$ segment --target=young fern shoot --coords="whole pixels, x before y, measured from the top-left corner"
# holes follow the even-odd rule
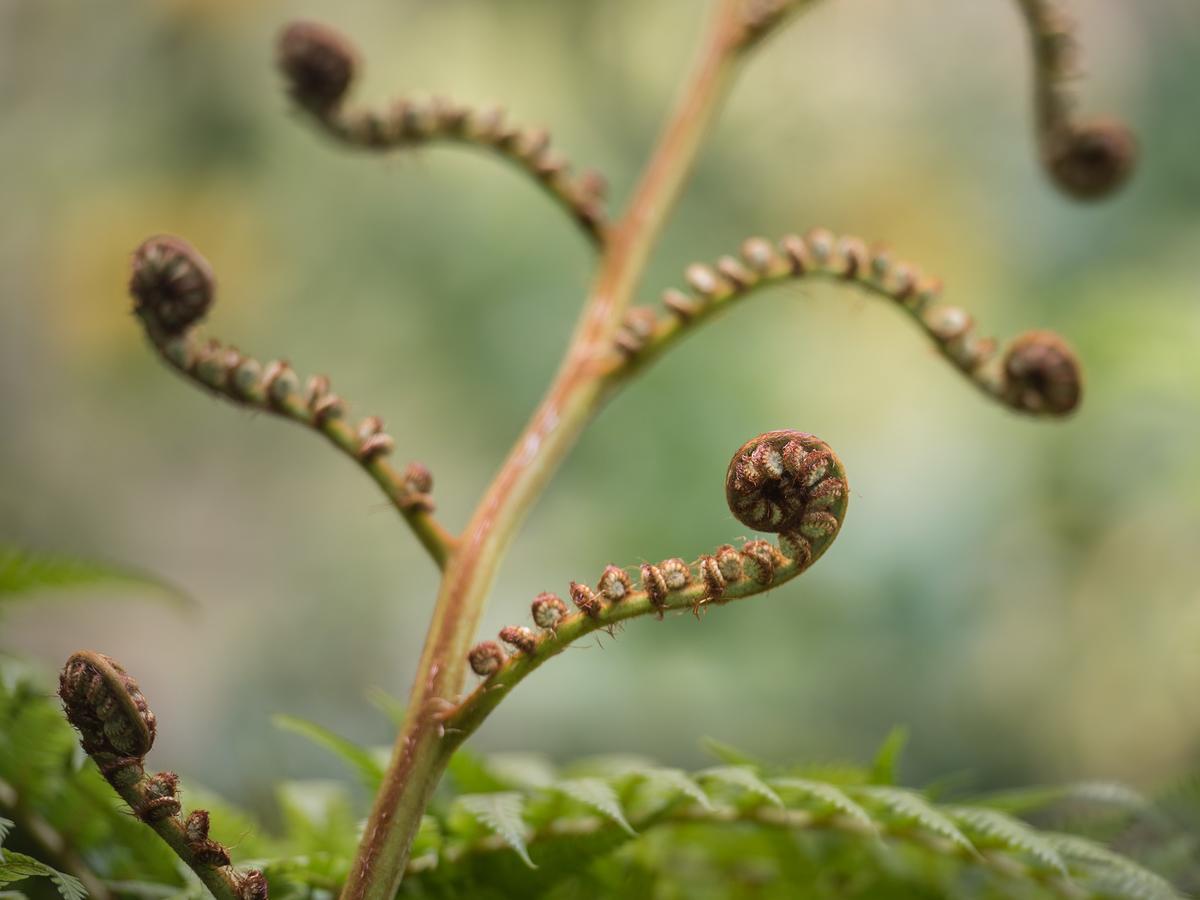
[[[1042,163],[1053,182],[1066,194],[1081,201],[1099,200],[1111,195],[1127,181],[1133,170],[1137,155],[1137,142],[1127,125],[1109,118],[1079,119],[1076,115],[1075,82],[1079,75],[1078,48],[1073,22],[1058,0],[1015,0],[1028,28],[1034,66],[1033,83],[1035,133]]]
[[[603,245],[606,227],[604,205],[607,181],[595,170],[572,176],[568,161],[551,147],[549,133],[543,129],[520,128],[506,123],[501,107],[477,109],[438,96],[430,100],[396,99],[384,111],[350,106],[344,101],[359,65],[359,54],[349,40],[326,26],[309,22],[296,22],[285,30],[279,42],[278,58],[293,100],[323,131],[349,146],[378,151],[407,148],[437,142],[457,143],[494,153],[530,175],[578,224],[593,244]]]
[[[258,869],[235,870],[232,866],[228,849],[209,837],[209,812],[196,809],[183,819],[179,797],[179,776],[169,771],[148,775],[144,771],[145,757],[153,746],[158,724],[135,680],[113,659],[95,652],[83,651],[73,654],[61,672],[59,692],[67,719],[79,732],[81,746],[138,819],[151,827],[219,900],[267,900],[268,882]]]
[[[601,405],[694,327],[760,288],[809,277],[851,283],[904,309],[952,365],[981,391],[1013,411],[1057,418],[1074,411],[1083,393],[1079,363],[1064,341],[1048,332],[1027,331],[998,355],[994,340],[978,337],[965,310],[939,302],[940,283],[880,248],[820,229],[771,241],[753,237],[736,256],[687,269],[687,291],[667,291],[663,311],[631,306],[656,244],[738,68],[752,50],[813,0],[713,0],[711,21],[678,100],[624,210],[610,220],[604,209],[605,179],[594,173],[573,174],[544,131],[508,126],[499,110],[476,110],[453,101],[404,99],[381,111],[354,107],[346,101],[360,62],[348,40],[321,24],[298,22],[284,29],[276,52],[290,97],[322,130],[348,146],[380,151],[444,142],[477,147],[517,165],[567,212],[598,250],[595,278],[558,373],[462,531],[454,535],[434,518],[429,470],[417,463],[398,471],[388,462],[395,443],[376,416],[352,423],[325,376],[302,383],[286,361],[264,364],[216,341],[200,339],[198,327],[214,303],[214,278],[206,261],[180,237],[158,236],[145,241],[134,255],[130,294],[148,339],[168,365],[197,385],[240,406],[277,415],[319,432],[371,476],[443,572],[403,726],[342,891],[342,900],[394,900],[425,811],[453,752],[521,680],[581,637],[640,616],[703,610],[765,593],[804,573],[829,547],[842,527],[850,490],[840,460],[825,442],[800,431],[770,431],[746,443],[734,455],[724,478],[727,504],[737,519],[756,531],[778,535],[776,544],[759,537],[686,560],[681,557],[628,569],[610,564],[595,582],[571,582],[568,603],[554,593],[541,593],[531,605],[532,625],[509,625],[495,641],[476,642],[476,632],[498,568],[524,517]],[[142,762],[153,741],[155,722],[135,684],[110,658],[85,651],[68,660],[60,688],[68,717],[101,770],[138,816],[159,834],[220,900],[266,900],[266,882],[260,872],[235,873],[225,849],[207,839],[207,814],[180,819],[175,775],[145,776]],[[1035,53],[1037,133],[1046,167],[1062,189],[1085,200],[1108,195],[1126,179],[1134,161],[1133,140],[1121,125],[1075,121],[1066,84],[1070,72],[1068,31],[1051,0],[1016,0],[1030,27]],[[484,680],[464,696],[469,671]]]
[[[158,235],[145,241],[134,254],[130,288],[135,310],[152,345],[172,368],[203,388],[241,406],[276,415],[314,429],[362,466],[394,505],[439,567],[445,567],[455,540],[433,517],[432,476],[424,464],[412,463],[399,473],[387,462],[395,443],[377,416],[368,416],[356,424],[347,422],[345,404],[337,394],[331,392],[329,378],[319,375],[309,379],[305,388],[287,362],[278,360],[265,364],[213,339],[201,340],[197,328],[215,301],[215,280],[208,262],[182,238]]]
[[[788,235],[775,244],[759,237],[744,241],[739,258],[724,256],[713,266],[695,263],[684,273],[689,291],[667,290],[662,299],[666,315],[647,307],[631,308],[614,340],[616,350],[607,376],[614,381],[627,380],[697,326],[760,289],[802,279],[825,279],[852,284],[895,303],[927,334],[942,355],[983,393],[1016,411],[1037,415],[1062,416],[1074,410],[1082,395],[1081,373],[1075,354],[1060,337],[1049,332],[1030,331],[1014,339],[998,359],[996,341],[975,335],[973,318],[962,308],[940,302],[941,281],[924,275],[915,265],[895,259],[885,246],[869,247],[855,236],[838,237],[819,227],[802,236]]]
[[[728,507],[738,520],[754,530],[778,534],[778,545],[762,539],[746,540],[740,548],[725,544],[687,564],[681,557],[639,566],[637,587],[624,569],[609,565],[600,576],[595,589],[577,581],[570,584],[570,596],[578,611],[572,614],[555,594],[542,593],[532,602],[531,615],[538,632],[523,626],[507,626],[498,637],[515,651],[508,656],[491,640],[474,646],[468,657],[472,670],[485,680],[460,704],[445,714],[446,739],[452,746],[462,742],[522,679],[580,638],[636,617],[654,615],[661,619],[667,611],[691,611],[699,616],[701,610],[762,594],[799,576],[827,551],[842,526],[850,493],[840,459],[827,444],[810,434],[794,431],[776,431],[757,436],[736,451],[726,473],[725,490]]]

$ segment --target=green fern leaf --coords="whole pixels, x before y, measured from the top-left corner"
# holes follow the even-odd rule
[[[710,811],[714,808],[708,796],[693,779],[680,769],[661,767],[641,767],[629,770],[628,775],[637,779],[652,790],[657,790],[670,797],[684,796],[692,800],[704,810]]]
[[[102,586],[121,586],[147,589],[179,605],[189,604],[189,598],[179,589],[156,577],[130,569],[53,554],[34,553],[9,545],[0,545],[0,600],[43,592]]]
[[[60,895],[66,900],[86,900],[88,894],[82,883],[73,876],[48,867],[48,876],[55,885]]]
[[[355,769],[364,785],[368,790],[373,792],[379,789],[384,777],[384,767],[371,750],[360,746],[322,726],[300,718],[277,713],[272,719],[273,724],[282,730],[291,732],[302,736],[336,755]]]
[[[909,730],[902,726],[896,726],[888,733],[876,754],[872,766],[870,779],[872,783],[883,785],[897,785],[899,760],[909,740]]]
[[[463,795],[456,800],[460,807],[482,825],[500,837],[531,868],[537,868],[529,855],[525,839],[526,827],[523,819],[524,799],[518,792],[498,792],[494,793]]]
[[[1182,895],[1164,878],[1129,859],[1093,841],[1075,835],[1046,832],[1041,837],[1066,860],[1079,865],[1088,886],[1102,895],[1137,900],[1180,900]]]
[[[30,877],[43,877],[47,874],[45,865],[29,857],[19,853],[9,851],[0,865],[0,887]]]
[[[9,851],[0,865],[0,887],[30,877],[46,877],[53,883],[64,900],[86,900],[87,893],[81,882],[75,877],[59,871],[37,860],[20,853]]]
[[[634,836],[636,833],[625,817],[618,797],[612,786],[599,778],[586,777],[560,781],[553,784],[551,789],[595,810],[615,823],[629,835]]]
[[[774,805],[783,807],[784,803],[777,793],[758,776],[752,768],[745,766],[730,766],[711,767],[695,774],[697,781],[716,781],[761,798]]]
[[[991,809],[975,807],[954,806],[943,807],[942,811],[982,843],[983,839],[1026,853],[1046,868],[1051,868],[1066,876],[1068,872],[1065,862],[1053,845],[1027,824],[1004,813]]]
[[[866,785],[854,789],[854,794],[860,799],[869,800],[901,819],[910,821],[946,838],[973,855],[979,854],[972,843],[948,817],[933,807],[924,797],[913,791],[884,785]]]
[[[4,862],[4,852],[2,846],[13,828],[15,827],[15,822],[0,816],[0,863]]]
[[[459,748],[452,757],[447,770],[455,792],[459,794],[480,794],[511,790],[514,786],[506,782],[494,772],[488,764],[487,760],[464,748]]]
[[[771,786],[782,792],[795,792],[815,799],[829,807],[859,822],[873,832],[878,832],[877,825],[866,810],[839,788],[829,783],[802,778],[785,776],[770,780]]]
[[[355,816],[346,785],[332,780],[283,781],[276,788],[276,798],[285,824],[289,850],[293,854],[351,854],[357,842],[355,835]]]

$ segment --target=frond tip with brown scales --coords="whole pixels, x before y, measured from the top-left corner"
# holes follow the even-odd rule
[[[631,377],[706,320],[762,289],[792,281],[816,279],[853,285],[887,301],[907,314],[948,362],[983,393],[1015,411],[1037,416],[1062,417],[1073,411],[1080,399],[1082,378],[1077,357],[1062,339],[1046,331],[1033,331],[1016,337],[999,356],[997,340],[977,334],[973,318],[965,309],[941,301],[942,281],[923,273],[917,265],[896,258],[884,245],[871,246],[854,235],[837,235],[820,227],[802,234],[786,235],[777,242],[756,237],[744,241],[739,256],[722,256],[715,264],[693,263],[684,272],[688,290],[670,289],[662,295],[663,310],[636,306],[628,312],[613,341],[613,351],[606,375],[615,384]]]
[[[556,594],[542,593],[532,603],[533,628],[513,625],[502,628],[498,638],[514,650],[507,656],[494,641],[479,643],[468,653],[469,666],[484,681],[441,720],[448,740],[460,743],[526,675],[588,634],[612,630],[627,619],[650,615],[661,619],[669,612],[693,612],[762,594],[800,575],[825,553],[839,533],[847,509],[849,489],[842,463],[829,445],[811,434],[782,429],[757,436],[740,447],[728,465],[725,482],[727,504],[736,518],[753,529],[780,535],[776,544],[763,539],[746,540],[739,549],[727,543],[689,563],[678,557],[639,565],[637,585],[625,569],[610,564],[604,569],[594,590],[583,582],[570,582],[570,594],[578,611],[571,612]]]
[[[1057,0],[1016,0],[1028,30],[1034,65],[1034,111],[1035,127],[1042,163],[1049,177],[1063,193],[1082,201],[1100,200],[1116,192],[1130,177],[1135,167],[1138,151],[1136,137],[1125,124],[1110,118],[1080,119],[1076,113],[1077,101],[1075,85],[1079,73],[1078,48],[1074,24]]]
[[[445,564],[455,540],[433,517],[432,475],[424,465],[415,462],[399,472],[388,461],[396,443],[377,416],[367,416],[354,426],[346,420],[346,404],[332,389],[328,376],[314,375],[305,384],[285,359],[262,362],[216,340],[201,338],[199,325],[215,305],[215,280],[211,266],[203,256],[183,238],[160,234],[143,242],[134,253],[129,287],[135,313],[142,322],[150,342],[167,364],[198,386],[240,406],[267,413],[302,424],[318,432],[355,461],[375,480],[440,567]]]
[[[137,818],[155,831],[219,900],[267,900],[267,882],[257,868],[238,872],[232,867],[228,849],[209,837],[209,812],[195,809],[185,819],[181,817],[179,776],[169,771],[147,775],[144,768],[145,757],[153,747],[158,723],[136,681],[111,657],[92,651],[80,651],[71,656],[60,673],[59,692],[68,721],[80,733],[80,744]]]
[[[593,169],[574,174],[567,159],[552,147],[549,132],[540,128],[519,128],[505,121],[504,111],[498,107],[474,108],[439,96],[428,99],[399,98],[383,109],[355,107],[344,102],[361,63],[353,42],[330,27],[304,20],[287,25],[278,39],[277,60],[291,98],[322,130],[347,145],[379,152],[441,142],[477,147],[509,161],[534,179],[578,224],[596,246],[603,245],[607,228],[605,206],[607,180]]]

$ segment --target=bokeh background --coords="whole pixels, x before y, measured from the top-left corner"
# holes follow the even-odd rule
[[[744,533],[722,502],[723,467],[742,440],[770,428],[797,427],[828,439],[847,464],[854,495],[842,537],[811,574],[762,599],[704,617],[634,622],[617,640],[580,646],[531,678],[473,740],[478,749],[541,750],[560,758],[621,750],[696,765],[704,735],[775,760],[865,758],[896,723],[913,731],[902,774],[911,783],[957,774],[980,787],[1110,776],[1160,786],[1200,762],[1200,119],[1200,7],[1192,0],[1073,0],[1085,52],[1084,110],[1126,116],[1140,133],[1144,165],[1121,196],[1101,206],[1074,206],[1051,189],[1034,163],[1026,38],[1010,2],[822,3],[758,53],[736,89],[643,285],[647,302],[678,281],[684,264],[730,251],[748,234],[777,235],[819,224],[881,240],[947,280],[947,295],[1002,338],[1029,327],[1057,328],[1078,347],[1089,376],[1084,408],[1065,424],[1030,422],[979,399],[893,309],[837,287],[788,287],[757,298],[694,337],[603,412],[535,510],[501,572],[482,632],[525,619],[531,596],[618,564],[697,554]],[[165,371],[142,341],[124,293],[129,253],[146,234],[185,234],[213,261],[222,287],[211,331],[261,358],[286,355],[301,373],[327,372],[356,412],[381,414],[406,457],[432,465],[443,520],[460,526],[546,385],[588,285],[592,253],[555,207],[513,170],[472,152],[444,147],[384,158],[355,155],[325,141],[288,110],[270,57],[280,24],[304,14],[352,34],[368,60],[359,96],[380,101],[399,89],[506,103],[518,122],[547,125],[574,161],[606,171],[618,201],[626,197],[701,30],[703,5],[693,0],[361,1],[352,5],[276,0],[5,0],[0,7],[0,540],[140,567],[178,584],[195,602],[184,614],[135,591],[11,608],[0,642],[53,670],[72,649],[102,648],[136,672],[161,719],[158,762],[254,806],[269,805],[269,778],[333,773],[338,765],[270,724],[274,711],[308,717],[367,744],[388,744],[390,726],[366,698],[373,688],[405,697],[435,591],[434,571],[365,477],[310,433],[215,402]]]

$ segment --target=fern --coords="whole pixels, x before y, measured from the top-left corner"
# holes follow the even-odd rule
[[[1076,835],[1049,833],[1043,837],[1065,860],[1081,865],[1083,872],[1082,879],[1094,890],[1101,894],[1142,900],[1177,900],[1181,895],[1165,879],[1106,847]]]
[[[357,773],[364,786],[372,792],[378,789],[383,779],[384,767],[372,752],[318,724],[293,716],[278,714],[271,719],[276,727],[302,736],[332,753],[350,765]]]
[[[883,785],[871,785],[857,788],[856,792],[861,800],[868,801],[879,810],[885,810],[897,820],[917,825],[944,838],[968,853],[978,855],[976,848],[947,815],[933,807],[924,797],[913,791]]]
[[[723,766],[706,769],[696,774],[697,780],[704,782],[715,781],[757,798],[763,799],[778,807],[783,807],[784,803],[777,793],[759,777],[757,773],[749,766]]]
[[[520,857],[529,868],[536,868],[526,846],[525,835],[526,828],[522,815],[524,807],[524,798],[517,792],[502,792],[492,794],[468,795],[458,798],[458,806],[480,824],[497,836]]]
[[[946,815],[971,834],[977,846],[991,845],[1026,853],[1043,866],[1057,871],[1064,876],[1068,874],[1066,865],[1051,841],[1043,837],[1027,824],[998,811],[984,808],[960,807],[944,808]]]
[[[907,896],[919,890],[944,896],[1039,897],[1059,894],[1152,900],[1179,896],[1165,879],[1114,849],[1077,835],[1043,832],[1001,808],[1018,802],[1036,812],[1055,797],[1109,799],[1126,809],[1141,795],[1118,786],[1049,788],[945,806],[902,787],[867,783],[881,768],[789,767],[779,773],[746,761],[687,772],[629,756],[592,759],[558,769],[541,755],[509,753],[486,758],[460,751],[449,767],[457,792],[442,795],[422,822],[401,896],[591,896],[645,890],[690,895],[753,866],[782,885],[801,886],[814,897]],[[172,857],[116,802],[94,766],[73,766],[68,733],[48,695],[18,667],[0,667],[0,775],[34,794],[49,821],[70,831],[80,850],[103,862],[102,875],[123,893],[153,900],[190,900],[202,890],[171,863]],[[245,814],[198,791],[187,799],[217,811],[224,837],[267,872],[277,897],[296,898],[339,891],[348,874],[360,813],[343,783],[327,781],[284,782],[277,791],[283,834],[242,843],[244,833],[261,830]],[[1169,794],[1151,824],[1180,823],[1154,846],[1194,847],[1195,788],[1189,783]],[[373,753],[313,724],[281,716],[279,724],[339,754],[364,781],[376,771]],[[46,878],[69,900],[82,900],[71,877],[10,851],[1,888],[22,878]]]
[[[46,877],[53,883],[63,900],[86,900],[88,894],[80,881],[73,876],[62,872],[24,854],[8,851],[0,865],[0,887],[32,877]]]
[[[595,810],[613,822],[631,836],[636,836],[636,832],[626,819],[615,789],[609,784],[597,777],[566,780],[554,784],[553,789],[574,800]]]
[[[1176,897],[1165,880],[1134,862],[1092,841],[1045,833],[1003,812],[983,806],[936,805],[914,791],[883,785],[850,785],[793,776],[768,776],[751,765],[719,766],[688,775],[678,770],[633,764],[609,766],[610,774],[567,778],[546,784],[523,773],[497,791],[459,797],[437,821],[422,827],[436,837],[436,847],[420,854],[402,888],[403,896],[505,896],[505,891],[554,896],[574,885],[564,896],[595,896],[604,893],[613,866],[626,876],[634,867],[649,866],[638,875],[656,883],[681,862],[674,857],[689,847],[705,847],[708,864],[718,864],[717,847],[738,847],[741,854],[760,854],[765,866],[785,865],[819,885],[824,873],[852,868],[858,881],[882,886],[942,884],[947,894],[970,891],[975,896],[1050,896],[1060,893],[1120,898]],[[511,760],[472,759],[471,766],[493,774],[511,768]],[[504,858],[539,867],[521,876]],[[802,844],[779,844],[773,836],[790,831]],[[813,888],[813,896],[845,896],[839,891]],[[566,805],[547,801],[556,795],[570,798]],[[536,770],[547,775],[544,759]]]
[[[782,792],[794,792],[814,799],[862,824],[867,829],[873,831],[877,830],[874,821],[864,808],[852,799],[838,786],[825,782],[795,777],[781,777],[771,780],[772,786]]]
[[[31,552],[11,545],[0,545],[0,601],[42,592],[109,586],[131,587],[150,591],[178,605],[185,605],[190,601],[182,591],[158,578],[139,571],[61,555]]]

